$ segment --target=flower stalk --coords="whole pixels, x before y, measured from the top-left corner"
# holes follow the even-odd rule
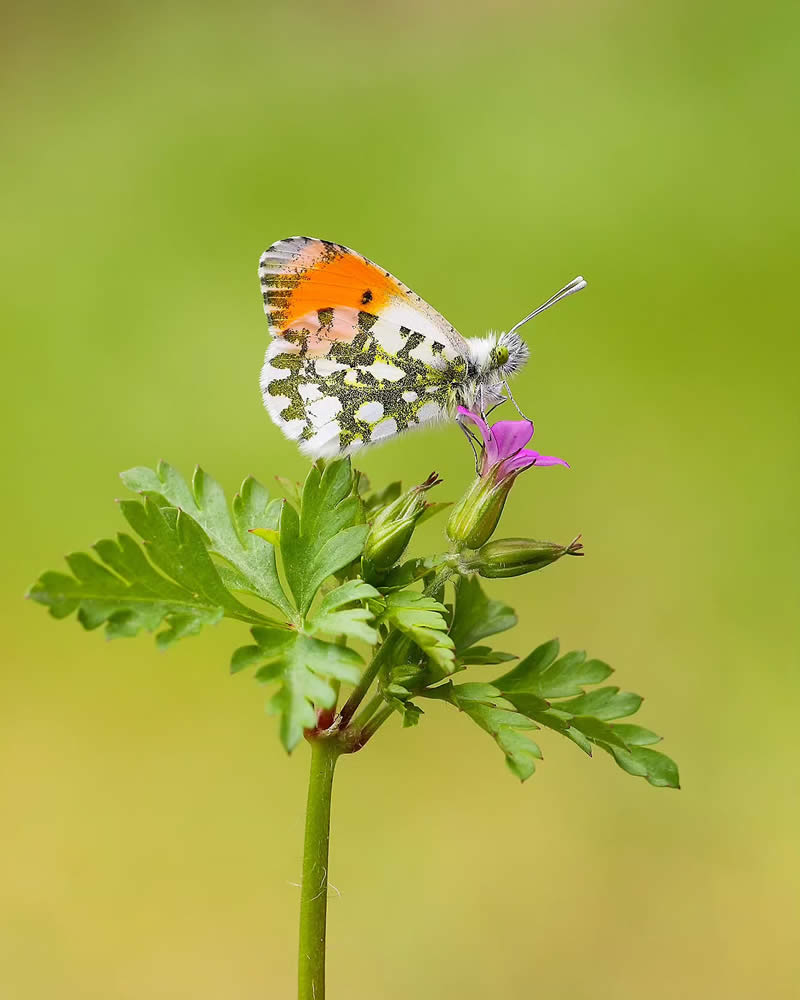
[[[324,1000],[325,987],[326,934],[331,801],[334,771],[341,750],[334,739],[319,738],[311,741],[311,758],[306,817],[302,872],[298,968],[298,1000]]]

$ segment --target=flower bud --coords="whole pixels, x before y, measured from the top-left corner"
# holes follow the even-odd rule
[[[447,533],[450,539],[461,547],[476,549],[487,542],[496,528],[515,477],[511,476],[500,478],[495,475],[493,469],[488,475],[477,478],[466,494],[454,507],[447,525]]]
[[[494,579],[518,576],[541,569],[566,555],[583,556],[583,547],[579,536],[566,546],[553,543],[520,538],[509,538],[487,543],[465,563],[465,568],[478,573],[481,577]]]
[[[380,511],[373,521],[365,543],[364,554],[365,560],[378,570],[386,570],[396,563],[402,555],[411,539],[416,524],[427,506],[423,494],[441,482],[436,473],[432,473],[425,482],[410,489]]]

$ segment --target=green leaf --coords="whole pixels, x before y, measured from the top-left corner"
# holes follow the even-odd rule
[[[584,651],[573,651],[557,659],[558,641],[554,639],[536,649],[512,671],[495,682],[502,690],[524,690],[548,699],[583,695],[583,686],[602,682],[613,672],[611,666],[597,659],[587,660]]]
[[[443,562],[446,556],[439,555],[434,557],[410,559],[398,566],[394,567],[380,577],[380,587],[383,592],[394,589],[405,589],[418,580],[422,579]]]
[[[402,494],[402,483],[399,481],[395,481],[387,485],[382,491],[376,491],[370,494],[364,495],[363,502],[366,515],[371,520],[384,507],[396,500]],[[359,476],[366,481],[363,490],[364,492],[369,489],[369,481],[359,472]],[[359,482],[360,488],[363,484]]]
[[[290,504],[284,504],[280,522],[280,545],[286,577],[302,617],[307,614],[316,593],[323,581],[360,557],[369,526],[356,523],[360,515],[359,500],[352,492],[352,475],[349,458],[328,463],[322,473],[315,465],[311,468],[304,485],[300,514]]]
[[[613,723],[610,728],[630,747],[635,746],[645,746],[657,743],[661,741],[662,737],[648,729],[637,725],[621,723]]]
[[[557,638],[541,645],[526,657],[512,670],[498,679],[494,683],[504,691],[533,691],[537,688],[539,676],[556,660],[559,650],[559,642]]]
[[[450,633],[459,654],[482,638],[510,629],[517,624],[517,617],[513,610],[502,602],[489,599],[483,590],[477,576],[459,578],[456,587],[456,597],[455,612]]]
[[[663,787],[680,788],[678,767],[672,759],[660,752],[649,749],[645,747],[635,746],[628,752],[615,747],[600,744],[614,759],[619,766],[628,773],[637,776],[645,777],[649,783],[657,787]]]
[[[619,734],[615,733],[613,729],[604,722],[593,716],[572,716],[571,725],[594,743],[604,743],[627,752],[629,748]]]
[[[326,595],[311,619],[306,622],[306,631],[313,635],[326,634],[332,636],[344,635],[374,645],[378,640],[377,631],[367,623],[374,617],[371,609],[362,607],[345,607],[356,602],[380,599],[380,592],[360,579],[356,579],[343,584]]]
[[[520,733],[518,729],[537,729],[537,725],[525,716],[515,711],[514,706],[504,699],[498,689],[489,684],[475,683],[454,685],[450,682],[424,692],[424,696],[446,701],[455,706],[493,737],[505,756],[507,765],[515,776],[524,781],[535,772],[535,760],[543,758],[539,746]]]
[[[246,667],[260,665],[255,678],[265,683],[278,682],[278,689],[270,701],[270,708],[281,715],[280,736],[285,749],[290,753],[303,737],[304,730],[316,727],[316,708],[333,708],[337,698],[336,688],[330,681],[357,682],[363,661],[353,650],[287,629],[256,627],[251,630],[257,646],[242,647],[234,653],[230,669],[235,672]]]
[[[618,687],[612,686],[602,688],[558,704],[558,709],[574,715],[591,715],[602,720],[612,720],[632,715],[639,709],[643,700],[641,696],[632,692],[621,692]]]
[[[302,488],[300,483],[293,481],[281,476],[275,476],[275,479],[289,502],[299,510],[302,497]]]
[[[437,601],[411,590],[404,590],[390,593],[386,598],[386,609],[379,620],[394,626],[416,644],[428,658],[431,664],[439,670],[441,676],[452,673],[455,667],[453,641],[447,633],[448,624],[443,616],[447,609]]]
[[[257,530],[273,531],[277,528],[280,509],[280,501],[270,502],[268,492],[252,477],[247,477],[233,501],[233,515],[229,512],[223,489],[197,466],[190,487],[179,473],[167,463],[160,461],[155,471],[141,466],[120,474],[124,484],[133,491],[145,494],[161,507],[175,507],[185,512],[202,528],[208,539],[208,549],[228,563],[232,570],[225,575],[228,588],[252,594],[268,602],[290,617],[292,610],[279,581],[274,548],[253,534]]]
[[[131,536],[121,532],[115,540],[103,539],[94,546],[95,557],[79,552],[66,557],[72,575],[47,572],[31,587],[30,598],[49,607],[54,617],[62,618],[76,611],[83,628],[94,629],[104,624],[108,638],[133,636],[143,629],[149,631],[165,626],[156,639],[162,649],[185,636],[196,634],[203,625],[216,623],[224,615],[247,623],[269,622],[268,618],[240,603],[225,586],[206,548],[206,536],[189,515],[171,508],[161,508],[146,496],[144,501],[122,501],[122,513],[145,542],[147,555]]]
[[[493,650],[489,647],[485,646],[472,646],[461,654],[457,656],[457,662],[465,667],[471,665],[493,665],[517,659],[517,655]]]

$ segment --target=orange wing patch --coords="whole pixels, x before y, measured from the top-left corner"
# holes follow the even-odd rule
[[[322,309],[344,307],[378,314],[387,305],[391,296],[399,291],[382,272],[362,258],[349,253],[343,253],[317,262],[298,276],[299,282],[287,302],[285,321],[286,327],[291,327],[308,314]]]
[[[368,328],[393,297],[403,297],[407,292],[395,279],[359,255],[337,244],[299,237],[277,242],[263,254],[259,268],[266,312],[273,335],[284,337],[293,333],[303,336],[309,356],[326,355],[333,341],[351,342],[361,329]]]

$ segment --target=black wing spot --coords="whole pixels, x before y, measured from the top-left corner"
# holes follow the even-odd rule
[[[378,320],[378,316],[364,311],[363,310],[358,312],[358,321],[359,329],[364,333],[369,333],[370,329]]]
[[[373,300],[373,295],[371,290],[367,289],[362,296],[361,301],[361,305],[366,305]]]

